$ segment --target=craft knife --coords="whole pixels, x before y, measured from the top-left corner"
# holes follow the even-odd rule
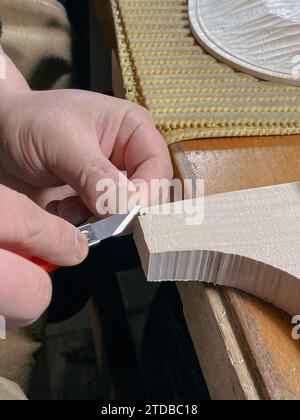
[[[87,237],[88,241],[89,249],[96,246],[106,239],[113,237],[123,236],[132,233],[131,229],[132,223],[136,217],[140,214],[142,207],[138,206],[134,208],[129,213],[125,214],[117,214],[106,218],[97,222],[93,223],[89,223],[79,227],[78,229]],[[44,269],[46,272],[51,273],[60,268],[35,257],[25,257],[25,258]]]

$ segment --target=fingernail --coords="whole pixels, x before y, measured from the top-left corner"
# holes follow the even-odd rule
[[[79,231],[77,232],[76,243],[78,256],[80,260],[82,260],[86,258],[89,252],[88,241],[85,235],[84,235]]]
[[[62,218],[73,224],[75,227],[81,224],[86,221],[85,220],[82,215],[79,209],[75,206],[71,205],[68,205],[59,210],[59,211],[58,215]]]

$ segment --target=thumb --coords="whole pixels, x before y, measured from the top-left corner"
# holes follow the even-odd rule
[[[0,233],[0,247],[9,250],[11,250],[21,255],[32,256],[38,257],[46,261],[59,266],[69,266],[76,265],[82,262],[88,253],[88,245],[85,236],[81,234],[79,230],[60,218],[52,215],[43,210],[25,196],[17,193],[3,186],[0,186],[0,194],[2,198],[0,209],[0,216],[2,223]]]

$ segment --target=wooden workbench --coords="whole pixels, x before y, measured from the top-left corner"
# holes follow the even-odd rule
[[[291,320],[287,315],[260,301],[239,292],[227,289],[215,289],[198,283],[181,283],[178,287],[183,304],[186,319],[194,345],[212,397],[216,399],[300,399],[300,342],[293,341]],[[244,138],[190,141],[171,146],[170,150],[177,177],[184,178],[204,178],[206,195],[289,182],[298,181],[300,177],[300,135],[290,137]],[[122,96],[121,76],[114,62],[114,82],[116,90]],[[115,46],[112,39],[111,46]]]
[[[212,396],[216,399],[300,399],[300,343],[292,339],[292,326],[290,317],[267,304],[237,291],[226,289],[214,289],[201,284],[183,283],[177,285],[183,302],[185,315],[194,344]],[[170,147],[178,177],[189,177],[204,178],[206,195],[289,182],[298,181],[300,176],[300,135],[290,137],[244,138],[190,141]]]

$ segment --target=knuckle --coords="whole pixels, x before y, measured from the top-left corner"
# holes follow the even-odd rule
[[[97,182],[106,178],[114,180],[116,178],[116,174],[112,164],[105,158],[96,159],[89,161],[85,163],[80,171],[79,177],[80,181],[80,186],[83,190],[87,190],[92,187],[96,187]]]
[[[148,110],[142,106],[137,104],[131,104],[126,114],[126,117],[130,119],[135,121],[137,125],[143,123],[147,122],[148,123],[154,123],[154,120],[151,113]]]

